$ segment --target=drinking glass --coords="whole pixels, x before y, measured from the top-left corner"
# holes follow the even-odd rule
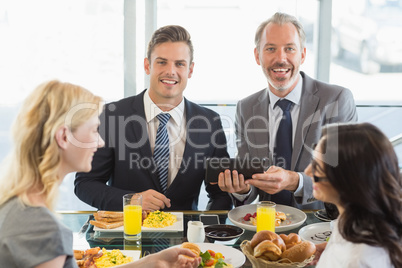
[[[276,211],[275,206],[276,208],[276,203],[269,201],[262,201],[258,203],[257,204],[257,232],[261,231],[262,230],[268,230],[274,232],[275,232],[275,217]]]
[[[124,223],[124,238],[128,240],[137,240],[141,239],[142,212],[142,196],[139,194],[127,194],[123,196],[123,201]]]

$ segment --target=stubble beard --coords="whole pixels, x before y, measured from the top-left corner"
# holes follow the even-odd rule
[[[280,92],[282,92],[286,91],[294,84],[297,79],[297,75],[299,72],[299,68],[296,69],[298,70],[292,69],[291,70],[291,76],[287,83],[284,84],[280,82],[282,82],[287,80],[288,79],[284,77],[282,78],[275,78],[271,77],[269,70],[264,69],[264,72],[267,78],[269,85],[276,90]]]

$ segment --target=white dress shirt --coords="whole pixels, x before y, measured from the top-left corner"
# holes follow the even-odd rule
[[[179,105],[167,112],[172,116],[166,125],[169,138],[169,148],[170,152],[168,172],[168,188],[178,173],[182,161],[186,140],[186,123],[185,112],[184,97]],[[161,113],[164,113],[151,99],[149,95],[149,90],[147,90],[144,95],[144,107],[148,133],[152,154],[154,153],[156,135],[157,129],[159,125],[159,121],[156,116]]]
[[[339,232],[338,225],[338,220],[335,220],[331,236],[327,245],[320,258],[316,267],[320,268],[383,268],[394,267],[392,266],[388,252],[382,247],[371,246],[363,243],[353,243],[344,239]]]

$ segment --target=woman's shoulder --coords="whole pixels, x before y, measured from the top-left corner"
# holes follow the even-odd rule
[[[22,204],[18,198],[11,199],[0,208],[0,230],[7,230],[7,235],[16,235],[25,233],[30,232],[38,232],[46,230],[59,229],[58,223],[55,216],[48,209],[44,207],[34,207]]]
[[[360,256],[359,261],[361,266],[364,267],[393,267],[390,260],[389,253],[384,248],[376,246],[372,246],[367,244],[361,243],[354,245],[352,255],[359,256]]]

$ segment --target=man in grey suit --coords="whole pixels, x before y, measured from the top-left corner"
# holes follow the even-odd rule
[[[305,35],[301,24],[292,16],[281,13],[276,13],[269,19],[261,24],[257,30],[255,37],[255,43],[256,47],[254,51],[256,61],[261,67],[268,81],[268,87],[238,102],[236,116],[236,130],[238,153],[240,159],[269,158],[272,165],[266,172],[253,175],[252,179],[245,180],[243,175],[227,170],[219,175],[218,184],[222,190],[231,193],[236,205],[251,203],[258,195],[261,200],[271,200],[277,203],[305,209],[318,209],[323,207],[322,203],[315,200],[313,196],[313,184],[311,179],[303,172],[312,159],[312,144],[319,140],[322,126],[330,123],[358,121],[354,100],[351,91],[339,86],[331,85],[312,79],[300,70],[300,66],[306,58]],[[289,134],[283,134],[281,125],[283,120],[287,122]],[[280,152],[279,148],[284,144],[289,148],[287,153]],[[278,104],[280,100],[285,100],[287,109],[282,107]],[[288,136],[287,144],[282,141],[284,136]]]

